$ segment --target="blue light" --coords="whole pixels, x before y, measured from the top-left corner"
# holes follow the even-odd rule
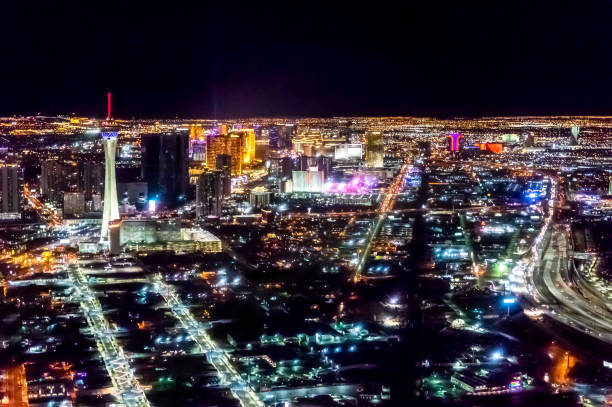
[[[118,137],[118,132],[102,132],[101,134],[102,138],[106,140],[117,139]]]
[[[504,304],[514,304],[516,301],[516,299],[514,298],[504,298],[503,301]]]

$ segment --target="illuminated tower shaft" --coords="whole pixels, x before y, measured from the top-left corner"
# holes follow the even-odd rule
[[[103,132],[102,134],[105,156],[105,172],[104,195],[104,201],[102,225],[100,240],[102,242],[108,241],[109,222],[120,218],[118,204],[115,171],[115,156],[118,134],[117,132]]]

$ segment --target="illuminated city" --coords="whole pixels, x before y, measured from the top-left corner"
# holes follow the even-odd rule
[[[199,77],[187,68],[192,49],[171,54],[181,70],[170,71],[160,54],[148,53],[165,98],[131,97],[126,84],[114,85],[126,71],[110,62],[115,54],[127,65],[134,50],[115,41],[100,57],[74,46],[75,55],[109,61],[108,90],[95,88],[96,111],[79,110],[80,90],[65,93],[56,103],[66,112],[39,112],[1,102],[0,133],[0,407],[139,407],[204,406],[280,407],[473,406],[612,406],[612,108],[563,112],[545,105],[518,107],[515,115],[482,102],[477,113],[406,109],[406,114],[359,103],[328,81],[330,92],[300,92],[279,103],[263,89],[274,70],[259,73],[250,53],[228,53],[233,70],[215,69],[220,91],[206,91],[202,99],[215,99],[210,111],[177,113],[174,108],[198,101],[177,90],[181,104],[175,104],[162,76],[186,76],[197,89]],[[227,25],[247,36],[268,20],[242,15],[243,9],[234,18],[258,23]],[[328,112],[296,111],[294,102],[314,96]],[[274,63],[283,64],[289,48],[275,33]],[[274,112],[242,109],[258,93]],[[350,115],[333,103],[333,91],[341,95]],[[51,58],[65,68],[73,64],[66,55]],[[329,49],[337,49],[344,32],[337,31]],[[451,95],[476,99],[476,92]],[[299,57],[308,72],[307,53]],[[175,38],[154,47],[173,46]],[[190,33],[211,29],[195,25]],[[229,41],[212,36],[219,46]]]

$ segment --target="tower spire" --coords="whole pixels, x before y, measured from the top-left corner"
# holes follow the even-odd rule
[[[111,92],[108,92],[107,95],[107,121],[110,121],[111,117]]]

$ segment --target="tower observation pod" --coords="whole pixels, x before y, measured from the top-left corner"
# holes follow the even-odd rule
[[[118,136],[118,132],[108,126],[101,133],[105,156],[105,170],[104,193],[104,199],[102,223],[100,239],[100,243],[104,244],[108,243],[109,227],[109,223],[120,218],[119,214],[115,170],[115,158]],[[110,121],[110,91],[108,94],[108,107],[107,126]]]

